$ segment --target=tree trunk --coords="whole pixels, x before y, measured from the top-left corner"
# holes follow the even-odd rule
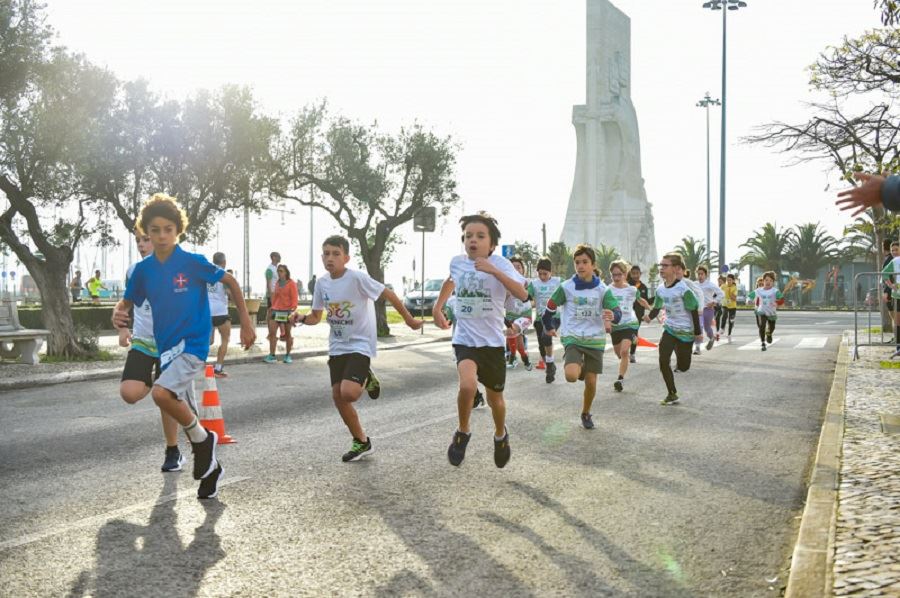
[[[88,352],[79,344],[72,317],[71,307],[69,302],[70,292],[66,283],[69,263],[52,263],[44,261],[40,261],[27,267],[41,294],[43,324],[49,332],[47,355],[72,358],[85,356]]]

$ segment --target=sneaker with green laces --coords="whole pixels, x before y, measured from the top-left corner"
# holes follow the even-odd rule
[[[272,364],[277,362],[275,355],[271,354],[269,354],[264,358],[264,362],[267,363]]]
[[[350,450],[342,456],[342,462],[349,462],[358,460],[365,455],[373,453],[374,449],[370,438],[363,442],[356,438],[354,438]]]
[[[365,386],[365,388],[369,397],[374,400],[379,398],[380,394],[380,382],[370,368]]]

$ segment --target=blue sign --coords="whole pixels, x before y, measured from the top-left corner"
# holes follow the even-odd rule
[[[502,252],[502,256],[506,258],[512,258],[515,254],[515,245],[501,245]]]
[[[7,277],[7,272],[5,271],[1,272],[0,273],[0,277],[5,278]]]
[[[9,277],[14,279],[16,276],[16,272],[14,271],[10,271],[9,275],[11,276]]]
[[[721,266],[720,271],[722,273],[727,273],[729,270],[729,268],[727,264]]]

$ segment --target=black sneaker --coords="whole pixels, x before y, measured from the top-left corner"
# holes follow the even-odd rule
[[[352,444],[350,451],[349,451],[342,456],[342,462],[349,462],[358,460],[365,455],[373,453],[374,449],[371,442],[371,438],[367,438],[366,442],[362,442],[354,437]]]
[[[546,363],[546,367],[545,378],[546,383],[551,383],[555,381],[556,367],[555,362],[549,362],[551,363]]]
[[[588,413],[581,413],[581,420],[582,426],[586,429],[590,430],[595,428],[594,424],[592,420],[592,414]]]
[[[623,390],[623,382],[625,382],[621,379],[614,381],[614,389],[618,392],[622,392]]]
[[[679,400],[679,396],[675,393],[668,393],[665,399],[661,400],[661,405],[669,405],[677,403]]]
[[[380,394],[380,382],[373,372],[369,370],[365,388],[367,392],[369,397],[374,400],[379,398]]]
[[[710,338],[706,344],[706,350],[709,351],[714,347],[715,341],[714,339]]]
[[[761,345],[761,351],[766,351],[767,349],[766,345],[767,344],[763,343]]]
[[[198,443],[192,443],[192,447],[194,455],[193,477],[196,481],[204,478],[211,474],[217,467],[216,453],[216,449],[218,437],[214,431],[207,430],[208,434],[206,439],[202,442]]]
[[[635,355],[631,354],[629,358],[629,362],[632,364],[634,364],[636,363],[636,359]]]
[[[772,344],[773,340],[771,333],[767,333],[766,336],[766,341],[768,344]]]
[[[474,398],[473,409],[481,408],[485,406],[485,402],[484,397],[480,390],[476,388],[476,392]]]
[[[505,434],[500,440],[494,439],[494,457],[495,465],[499,468],[503,468],[508,462],[510,460],[511,452],[509,444],[509,438],[508,431],[505,429]]]
[[[527,371],[532,371],[533,368],[533,364],[527,359],[523,359],[523,363],[526,370]]]
[[[471,433],[467,434],[457,431],[454,434],[452,442],[448,449],[448,459],[451,465],[458,466],[460,465],[464,458],[467,445],[471,437]]]
[[[217,466],[212,473],[201,480],[198,490],[198,499],[210,499],[216,497],[218,493],[218,485],[222,478],[224,470],[220,462]]]
[[[161,468],[161,472],[177,472],[182,471],[184,463],[186,462],[186,458],[181,453],[177,446],[167,447],[166,446],[164,463]]]

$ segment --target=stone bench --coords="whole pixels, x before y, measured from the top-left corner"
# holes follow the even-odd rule
[[[44,341],[49,335],[49,331],[40,329],[25,329],[19,323],[16,303],[12,301],[0,301],[0,358],[16,359],[21,358],[22,363],[33,364],[39,363],[38,353]]]

